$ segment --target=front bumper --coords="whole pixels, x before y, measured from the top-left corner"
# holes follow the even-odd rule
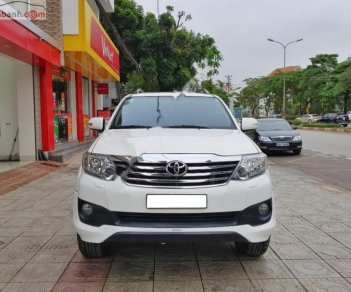
[[[203,241],[258,242],[262,242],[268,240],[276,224],[274,205],[272,200],[272,212],[265,224],[257,225],[252,225],[248,224],[238,225],[211,226],[205,227],[201,223],[197,227],[193,226],[189,228],[184,225],[165,227],[149,227],[145,227],[114,225],[108,225],[94,226],[86,224],[82,222],[78,211],[78,199],[76,199],[74,206],[74,224],[77,231],[83,241],[96,243],[109,242],[172,242],[178,241],[185,242]]]
[[[302,141],[296,142],[275,142],[271,141],[273,142],[259,142],[258,146],[259,146],[262,151],[288,151],[297,150],[302,148]],[[288,145],[283,145],[286,143]]]
[[[199,239],[210,238],[216,240],[238,241],[261,242],[268,240],[276,224],[271,180],[268,172],[249,181],[232,181],[225,185],[213,187],[174,189],[136,187],[125,184],[119,177],[114,181],[103,181],[88,175],[81,171],[77,180],[73,210],[73,221],[77,232],[84,242],[99,243],[110,241],[123,241],[127,238],[136,241],[150,238],[162,241],[173,241],[178,238],[185,242],[188,238]],[[128,227],[122,224],[116,225],[103,224],[98,227],[83,223],[79,217],[78,204],[78,199],[97,205],[114,212],[138,213],[154,215],[159,215],[166,212],[179,215],[191,213],[195,214],[236,212],[244,210],[258,203],[272,200],[272,213],[269,221],[260,225],[240,224],[227,224],[207,226],[200,224],[182,226],[166,225],[154,227],[128,224]],[[171,209],[167,210],[146,208],[146,194],[171,194],[176,195],[206,194],[208,202],[207,210],[197,209],[193,210],[179,209]]]

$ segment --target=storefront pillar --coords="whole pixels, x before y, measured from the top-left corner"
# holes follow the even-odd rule
[[[95,91],[96,87],[96,83],[92,80],[92,116],[95,117],[97,116],[96,109],[96,95]]]
[[[80,143],[84,140],[84,123],[83,106],[82,87],[82,77],[81,73],[77,72],[75,72],[75,76],[76,94],[76,100],[77,120],[77,138]]]
[[[42,142],[42,151],[52,151],[55,149],[54,130],[54,101],[53,97],[52,76],[52,65],[48,62],[44,62],[43,66],[40,67],[40,90],[41,112],[41,120]]]

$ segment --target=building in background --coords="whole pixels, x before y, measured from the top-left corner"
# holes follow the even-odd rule
[[[97,91],[98,84],[119,81],[119,52],[101,25],[99,19],[99,10],[94,0],[36,0],[45,5],[45,18],[42,13],[40,18],[30,18],[16,19],[2,15],[0,23],[0,159],[17,158],[24,160],[34,160],[38,158],[38,150],[53,159],[61,161],[68,153],[86,142],[90,144],[92,135],[88,128],[88,121],[99,109],[103,109],[103,95],[99,95]],[[103,8],[110,13],[114,8],[114,0],[99,0]],[[0,12],[11,10],[16,11],[16,7],[8,5],[0,0]],[[35,0],[27,1],[33,4]]]

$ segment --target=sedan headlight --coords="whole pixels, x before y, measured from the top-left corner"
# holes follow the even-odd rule
[[[264,142],[271,142],[272,141],[269,137],[259,136],[258,137],[259,141]]]
[[[266,172],[267,168],[267,160],[266,162],[267,157],[265,154],[261,153],[257,154],[249,155],[244,155],[232,178],[234,180],[238,180],[245,181],[260,175]]]
[[[302,139],[302,137],[298,135],[299,136],[295,136],[292,140],[293,141],[297,142],[295,141],[301,141]]]
[[[116,176],[116,166],[111,156],[98,154],[85,153],[83,156],[82,165],[82,167],[86,173],[108,181],[113,180]]]

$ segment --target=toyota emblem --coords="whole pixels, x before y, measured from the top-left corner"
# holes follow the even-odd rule
[[[184,162],[178,161],[171,161],[166,165],[166,169],[167,173],[171,175],[171,176],[178,177],[184,176],[187,172],[188,168],[186,164]]]

